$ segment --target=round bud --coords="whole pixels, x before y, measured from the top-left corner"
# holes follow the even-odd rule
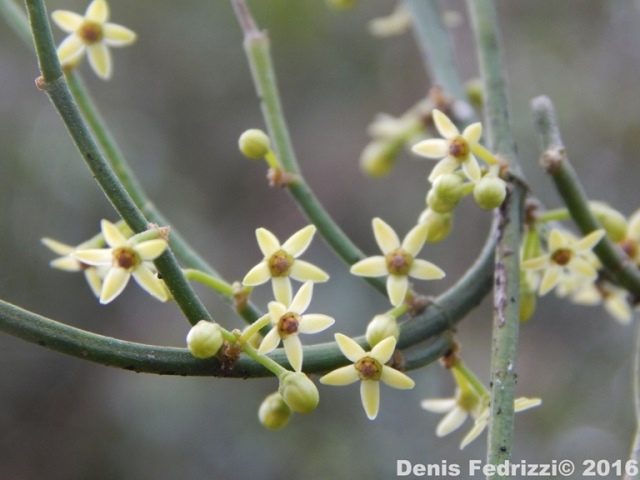
[[[453,173],[449,173],[438,176],[433,183],[432,189],[440,201],[456,205],[461,199],[463,191],[462,187],[463,181],[461,177]]]
[[[365,146],[360,157],[360,166],[362,171],[368,175],[374,177],[381,177],[389,173],[395,164],[400,148],[395,148],[387,142],[379,141],[373,141]]]
[[[437,243],[448,237],[452,229],[453,217],[451,213],[440,214],[430,209],[426,209],[420,216],[417,223],[428,225],[426,241],[430,243]]]
[[[503,202],[506,196],[507,191],[506,184],[503,180],[497,177],[487,175],[477,182],[474,189],[473,194],[476,202],[480,208],[487,210],[491,210],[500,206]]]
[[[205,359],[215,355],[223,344],[223,338],[219,326],[213,322],[202,320],[192,327],[188,334],[186,339],[188,347],[194,357]]]
[[[435,212],[443,214],[451,212],[457,207],[458,201],[450,202],[439,197],[436,190],[433,188],[429,190],[426,198],[426,202],[428,207]]]
[[[386,338],[391,336],[398,340],[400,335],[400,329],[394,316],[387,314],[382,314],[380,315],[376,315],[369,323],[366,330],[366,339],[371,348]]]
[[[250,159],[259,160],[265,157],[271,149],[270,140],[266,133],[258,129],[249,129],[242,134],[239,139],[239,149],[243,155]]]
[[[627,237],[628,224],[624,216],[618,211],[606,204],[601,202],[589,202],[589,205],[592,212],[600,222],[610,239],[615,242],[619,242],[623,240]]]
[[[277,430],[286,426],[291,418],[292,412],[288,405],[285,402],[280,393],[275,392],[265,398],[260,406],[258,414],[259,419],[263,426],[272,430]]]
[[[313,381],[302,372],[288,372],[281,377],[280,382],[279,392],[286,403],[294,412],[305,414],[315,410],[319,402],[319,393]]]

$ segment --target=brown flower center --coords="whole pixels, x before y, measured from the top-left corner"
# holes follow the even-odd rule
[[[76,33],[86,45],[94,44],[102,41],[103,37],[103,29],[101,24],[92,21],[86,20],[81,26]]]
[[[133,249],[126,247],[122,247],[114,250],[113,253],[113,264],[118,267],[122,268],[126,270],[132,270],[139,265],[140,261],[139,257]]]
[[[570,261],[572,257],[573,253],[570,249],[557,249],[551,256],[551,260],[558,265],[562,266],[566,266]]]
[[[387,269],[390,274],[399,275],[408,275],[413,261],[413,256],[401,248],[398,248],[388,253],[385,257]]]
[[[279,319],[277,327],[281,338],[285,338],[290,335],[297,333],[301,319],[300,315],[293,312],[288,312]]]
[[[289,254],[283,250],[279,250],[272,255],[268,260],[268,267],[272,277],[281,277],[288,276],[295,259]]]
[[[639,247],[638,243],[631,239],[627,238],[627,239],[623,240],[619,245],[622,249],[632,260],[635,259],[638,254],[638,247]]]
[[[449,155],[457,160],[457,161],[462,162],[466,160],[469,154],[470,150],[468,142],[461,136],[457,136],[449,141]]]
[[[377,381],[381,378],[383,366],[375,359],[371,357],[366,356],[357,361],[354,366],[358,373],[359,378],[362,380],[372,380]]]

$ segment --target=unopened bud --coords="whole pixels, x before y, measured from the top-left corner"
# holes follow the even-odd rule
[[[386,338],[391,336],[398,340],[400,335],[400,329],[394,316],[389,314],[382,314],[380,315],[376,315],[369,323],[366,330],[366,339],[371,348]]]
[[[381,177],[389,173],[395,164],[402,144],[394,145],[390,141],[375,140],[366,145],[361,154],[360,159],[360,166],[363,172],[373,177]]]
[[[277,430],[286,426],[291,418],[292,412],[290,408],[285,402],[281,394],[276,392],[266,397],[260,406],[258,414],[259,419],[263,426],[272,430]]]
[[[279,391],[287,405],[295,412],[305,414],[315,410],[319,402],[319,393],[313,381],[302,372],[288,372],[281,377]]]
[[[589,202],[589,207],[607,233],[608,237],[615,242],[619,242],[623,240],[627,237],[628,224],[624,216],[618,211],[603,202]]]
[[[433,183],[432,189],[440,201],[456,205],[461,199],[463,191],[462,187],[463,181],[461,177],[452,173],[451,173],[438,176]]]
[[[263,159],[271,149],[270,140],[266,133],[258,129],[249,129],[242,134],[239,139],[239,148],[242,154],[248,158],[256,160]]]
[[[486,175],[476,183],[473,193],[476,202],[480,208],[487,210],[492,210],[502,205],[507,193],[506,182],[498,177]]]
[[[443,214],[435,212],[430,209],[426,209],[420,216],[418,220],[418,224],[426,224],[428,225],[426,241],[430,243],[437,243],[448,237],[452,229],[453,215],[450,213],[445,213]]]
[[[426,202],[428,207],[435,212],[443,214],[451,212],[457,207],[458,201],[451,202],[439,197],[435,189],[431,188],[429,191],[426,198]]]
[[[194,357],[205,359],[216,354],[222,345],[223,341],[222,335],[218,325],[210,321],[202,320],[192,327],[188,334],[186,339],[188,347]]]

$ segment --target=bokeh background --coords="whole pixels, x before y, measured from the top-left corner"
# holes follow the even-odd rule
[[[442,440],[433,434],[441,416],[419,409],[421,398],[453,396],[454,384],[437,364],[411,373],[417,387],[409,392],[382,387],[382,409],[375,423],[365,419],[356,387],[320,387],[321,403],[314,414],[294,417],[285,431],[265,431],[256,419],[261,399],[278,387],[274,379],[248,381],[142,375],[85,363],[4,335],[0,337],[0,479],[32,480],[201,478],[393,478],[398,458],[417,463],[459,463],[485,458],[486,434],[461,452],[457,446],[471,423]],[[112,20],[134,29],[140,36],[135,47],[114,51],[115,74],[109,83],[96,79],[85,61],[80,68],[113,132],[146,190],[171,221],[228,280],[238,279],[261,258],[253,234],[262,225],[283,239],[307,223],[286,193],[266,186],[264,164],[243,159],[236,149],[238,135],[247,128],[264,128],[243,50],[240,30],[227,1],[173,2],[112,0]],[[376,253],[370,222],[379,215],[404,235],[424,207],[428,165],[404,154],[390,176],[375,180],[361,175],[357,158],[368,140],[365,129],[377,112],[399,115],[425,94],[430,83],[411,33],[383,41],[368,35],[367,22],[392,11],[395,1],[366,0],[349,12],[337,13],[318,0],[265,0],[249,2],[260,25],[269,31],[286,114],[303,171],[330,213],[365,252]],[[183,347],[188,325],[173,305],[161,305],[133,286],[109,306],[99,306],[81,277],[47,267],[53,256],[39,241],[45,235],[73,244],[96,234],[101,218],[117,219],[75,150],[47,97],[33,86],[38,69],[33,52],[0,20],[0,297],[70,325],[128,340]],[[633,1],[499,0],[497,4],[504,40],[515,134],[525,175],[535,192],[550,207],[559,206],[559,198],[538,165],[539,152],[528,105],[532,97],[545,93],[554,100],[568,151],[591,197],[611,203],[628,216],[638,207],[639,149],[640,7]],[[626,459],[635,428],[631,386],[634,325],[620,326],[600,308],[585,308],[557,300],[552,293],[540,301],[536,317],[521,328],[518,395],[543,397],[542,407],[517,415],[514,461]],[[333,315],[338,323],[318,341],[330,339],[334,331],[359,335],[372,315],[387,308],[387,302],[359,280],[317,238],[305,257],[329,270],[333,280],[317,288],[311,310]],[[452,236],[443,244],[426,246],[423,255],[448,271],[445,280],[418,284],[423,293],[440,294],[471,264],[482,244],[491,217],[468,200],[460,208]],[[488,383],[491,307],[487,301],[459,325],[459,338],[467,364]],[[462,1],[449,1],[446,8],[462,13],[463,23],[450,31],[456,42],[458,64],[465,80],[478,76],[474,45]],[[225,304],[208,291],[196,287],[216,319],[230,328],[242,326]],[[50,0],[47,8],[84,12],[87,1]],[[256,303],[266,305],[270,288],[256,289]],[[65,36],[54,27],[56,42]]]

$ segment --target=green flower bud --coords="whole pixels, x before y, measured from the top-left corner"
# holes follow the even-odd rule
[[[243,155],[250,159],[259,160],[265,157],[271,149],[270,140],[266,133],[258,129],[249,129],[242,134],[239,139],[239,149]]]
[[[437,243],[448,237],[452,229],[453,214],[449,213],[441,214],[427,208],[420,216],[418,220],[418,224],[426,223],[428,226],[428,231],[426,241],[432,243]]]
[[[372,177],[381,177],[389,173],[395,164],[402,144],[395,145],[393,142],[385,141],[371,141],[363,150],[360,157],[360,166],[363,172]]]
[[[188,347],[194,357],[205,359],[215,355],[223,344],[223,338],[219,326],[213,322],[202,320],[192,327],[188,334],[186,339]]]
[[[385,314],[377,315],[369,322],[366,331],[366,339],[371,348],[386,338],[392,336],[398,341],[401,332],[396,319],[393,315]]]
[[[465,85],[466,94],[469,101],[475,108],[480,109],[484,108],[484,94],[482,81],[478,77],[467,82]]]
[[[266,397],[260,406],[258,414],[259,419],[263,426],[272,430],[277,430],[286,426],[291,418],[292,411],[286,403],[280,393],[276,392]]]
[[[437,177],[433,183],[432,189],[440,201],[456,205],[462,197],[463,191],[462,184],[463,186],[463,179],[458,175],[450,173],[451,174],[444,174]]]
[[[281,377],[279,391],[287,405],[295,412],[305,414],[315,410],[319,402],[319,393],[313,381],[302,372],[288,372]]]
[[[329,6],[339,10],[347,9],[352,8],[358,3],[358,0],[326,0],[326,2]]]
[[[527,280],[527,275],[525,271],[521,271],[520,278],[520,307],[519,318],[521,323],[527,322],[534,314],[536,307],[537,298],[536,293],[532,287],[531,283]]]
[[[610,239],[615,242],[619,242],[625,239],[627,235],[628,226],[625,217],[618,211],[603,202],[594,202],[589,202],[589,206],[592,212],[600,222]]]
[[[480,208],[487,210],[491,210],[500,206],[503,202],[506,196],[506,182],[500,178],[488,175],[485,175],[480,181],[476,183],[473,193],[476,202]]]
[[[435,212],[443,214],[451,212],[457,207],[458,201],[450,202],[438,196],[437,191],[433,188],[429,190],[426,198],[426,202],[428,207]]]

